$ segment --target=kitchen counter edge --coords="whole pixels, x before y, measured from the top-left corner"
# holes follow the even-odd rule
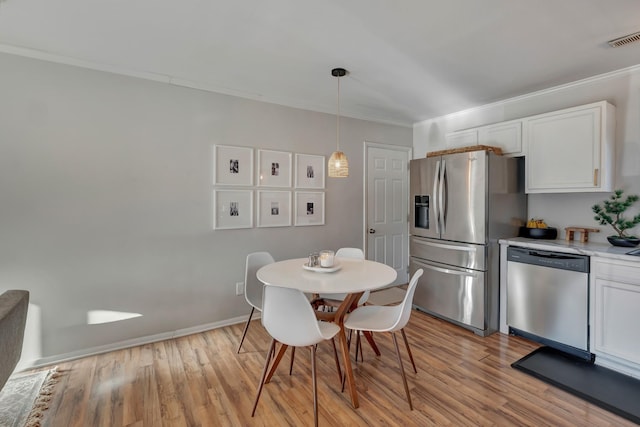
[[[626,253],[634,249],[630,247],[618,247],[605,243],[586,242],[582,243],[578,241],[554,240],[535,239],[519,237],[501,239],[498,241],[500,245],[507,245],[527,248],[578,254],[634,262],[640,264],[640,256],[628,255]]]

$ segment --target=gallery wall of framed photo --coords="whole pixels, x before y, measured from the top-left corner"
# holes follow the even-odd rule
[[[255,223],[258,227],[280,227],[325,225],[325,156],[237,146],[213,145],[213,228],[217,230],[230,229],[253,228]]]

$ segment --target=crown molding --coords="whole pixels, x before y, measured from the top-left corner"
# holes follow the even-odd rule
[[[597,75],[581,79],[576,81],[532,92],[522,95],[482,105],[440,116],[414,123],[413,127],[417,127],[424,123],[437,120],[450,119],[460,116],[467,115],[502,106],[523,101],[537,97],[554,93],[577,87],[596,83],[596,82],[608,80],[630,75],[640,72],[640,64]]]

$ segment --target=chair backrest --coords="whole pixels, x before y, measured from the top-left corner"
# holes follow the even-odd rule
[[[245,287],[244,292],[246,301],[251,305],[259,310],[263,309],[262,308],[263,294],[264,284],[258,280],[256,276],[257,270],[264,266],[275,262],[272,256],[267,252],[256,252],[247,255],[245,273]]]
[[[358,248],[343,247],[345,248],[339,248],[334,255],[338,258],[365,259],[365,256],[363,250]],[[322,294],[320,295],[331,299],[342,300],[346,299],[347,293],[338,293],[336,294]],[[366,290],[358,301],[358,306],[363,305],[368,299],[370,295],[370,291]]]
[[[401,329],[405,327],[410,317],[411,313],[412,304],[413,298],[419,279],[423,273],[423,269],[417,269],[414,273],[410,281],[405,295],[402,302],[397,306],[398,314],[398,319],[394,326],[389,331],[396,331]]]
[[[309,301],[302,291],[296,289],[284,288],[270,285],[265,287],[262,316],[262,324],[272,337],[284,344],[292,346],[306,346],[315,344],[325,339],[321,332],[315,313]]]
[[[365,259],[365,256],[363,250],[358,248],[352,248],[347,247],[343,248],[339,248],[335,254],[336,257],[344,258]]]

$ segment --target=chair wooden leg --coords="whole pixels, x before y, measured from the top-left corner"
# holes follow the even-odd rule
[[[271,361],[275,358],[275,346],[272,348],[270,348],[269,354],[268,356]]]
[[[255,413],[265,380],[270,362],[271,356],[275,349],[276,340],[273,339],[268,353],[265,360],[265,364],[257,392],[252,411],[251,416],[253,417]]]
[[[289,375],[292,375],[293,363],[294,363],[295,353],[296,347],[292,347],[291,351],[290,364]]]
[[[355,361],[357,364],[358,360],[359,349],[361,353],[361,346],[360,331],[356,331],[356,335],[355,354]],[[362,359],[362,354],[361,357]]]
[[[248,328],[250,324],[253,313],[254,313],[255,307],[252,307],[250,314],[245,326],[241,340],[237,350],[237,354],[239,354],[240,351],[244,340],[247,333]]]
[[[312,375],[313,395],[314,417],[314,426],[317,427],[318,425],[318,416],[317,393],[316,369],[316,346],[311,346],[311,363]]]
[[[396,351],[397,357],[401,372],[405,391],[409,405],[410,409],[413,410],[412,403],[408,386],[405,373],[402,362],[398,344],[397,339],[395,332],[392,332],[392,335]]]
[[[285,353],[288,346],[284,344],[281,344],[281,346],[274,360],[265,380],[265,383],[268,383],[274,374],[277,368]]]
[[[410,360],[413,366],[414,372],[417,373],[417,371],[416,367],[408,341],[405,333],[404,328],[400,330],[401,331],[405,344]]]
[[[343,380],[342,379],[342,374],[340,365],[339,360],[337,349],[334,338],[331,339],[331,340],[334,352],[334,357],[336,365],[337,371],[339,377],[339,381]]]
[[[349,330],[349,333],[347,341],[347,354],[350,354],[350,347],[352,336],[353,330]],[[346,373],[347,372],[343,373],[341,381],[341,392],[344,392],[346,379]]]
[[[373,349],[376,356],[380,356],[381,354],[373,338],[373,333],[369,331],[363,331],[363,334],[372,349]]]

